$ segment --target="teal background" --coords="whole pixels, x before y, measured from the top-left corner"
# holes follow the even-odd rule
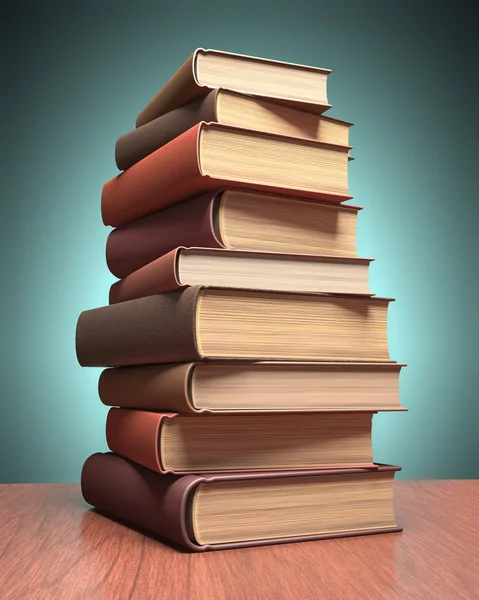
[[[104,432],[105,409],[97,398],[98,369],[81,369],[75,360],[74,339],[76,320],[82,310],[106,304],[108,289],[113,280],[105,265],[104,248],[108,230],[101,224],[100,196],[103,183],[117,174],[113,155],[115,139],[134,126],[136,115],[196,47],[214,48],[334,69],[329,81],[331,115],[355,122],[351,137],[356,159],[350,166],[350,187],[355,203],[364,206],[357,229],[360,255],[377,258],[371,269],[371,287],[379,295],[396,297],[388,318],[391,357],[410,366],[401,373],[401,399],[410,412],[375,416],[374,451],[376,460],[403,465],[403,478],[479,478],[478,326],[477,311],[478,203],[476,193],[477,90],[477,39],[472,2],[443,3],[368,1],[222,2],[85,2],[77,3],[14,2],[2,9],[2,101],[1,288],[1,358],[0,482],[77,482],[84,459],[92,452],[106,450]]]

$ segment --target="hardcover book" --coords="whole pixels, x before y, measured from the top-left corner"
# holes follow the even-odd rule
[[[402,531],[395,521],[393,501],[393,478],[399,467],[382,465],[372,469],[360,468],[329,470],[309,470],[230,473],[226,474],[162,475],[111,453],[97,453],[88,458],[82,470],[81,485],[84,500],[106,515],[121,520],[191,551],[215,550],[320,539]]]
[[[289,413],[253,415],[192,415],[113,408],[108,413],[106,429],[108,447],[114,452],[160,473],[187,473],[308,468],[373,467],[371,432],[373,412],[349,413]]]
[[[175,290],[194,285],[216,286],[240,289],[261,289],[274,291],[313,292],[336,294],[371,295],[368,278],[370,262],[374,259],[271,253],[266,253],[198,248],[177,248],[134,272],[111,286],[109,297],[110,304]]]
[[[201,122],[105,184],[102,191],[101,209],[104,224],[116,227],[201,193],[227,186],[277,193],[288,193],[315,200],[321,199],[336,202],[350,199],[348,188],[348,177],[349,147],[333,145],[296,138],[276,135],[230,126]]]
[[[325,362],[307,363],[281,361],[275,362],[203,361],[183,363],[146,365],[131,367],[107,368],[100,374],[98,390],[100,398],[106,406],[154,410],[188,414],[245,412],[320,411],[369,411],[402,410],[399,393],[399,375],[404,365],[393,363],[329,363]]]
[[[222,124],[259,130],[270,133],[302,138],[339,145],[349,146],[349,130],[352,124],[341,120],[281,105],[277,103],[221,89],[215,89],[203,98],[196,99],[157,118],[125,134],[118,139],[115,148],[115,159],[119,170],[125,170],[200,122],[217,122]]]
[[[198,48],[140,113],[135,123],[138,127],[196,98],[205,97],[212,89],[221,88],[267,98],[274,98],[277,102],[320,113],[330,108],[327,98],[327,80],[330,70],[227,52]]]
[[[352,257],[357,257],[356,238],[357,215],[361,208],[342,204],[303,201],[298,198],[230,189],[210,192],[190,199],[129,223],[111,231],[107,239],[106,258],[109,269],[115,276],[122,278],[179,246],[221,248],[236,250],[274,252]]]
[[[144,364],[193,361],[203,359],[252,359],[256,360],[343,361],[389,362],[387,335],[387,313],[390,300],[376,297],[354,297],[239,290],[193,286],[180,291],[156,295],[84,311],[78,319],[76,335],[77,358],[82,366],[124,366]]]

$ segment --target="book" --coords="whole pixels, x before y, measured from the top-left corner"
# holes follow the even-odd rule
[[[101,206],[103,224],[116,227],[201,193],[222,187],[231,186],[275,193],[290,193],[301,197],[339,202],[350,199],[348,188],[348,167],[350,147],[270,134],[231,126],[201,122],[143,159],[105,184],[102,191]]]
[[[111,451],[160,473],[184,473],[311,468],[373,467],[371,431],[373,412],[351,413],[347,412],[331,413],[289,413],[246,415],[231,414],[213,415],[190,415],[119,408],[111,408],[107,416],[106,433],[108,446]]]
[[[106,258],[108,267],[115,276],[122,278],[179,246],[221,248],[237,250],[357,257],[356,236],[357,214],[362,208],[343,204],[303,201],[298,198],[230,189],[209,192],[164,209],[112,230],[108,235],[106,247]]]
[[[112,453],[96,453],[87,459],[82,469],[81,488],[85,501],[107,516],[134,526],[191,551],[218,550],[232,548],[401,531],[395,519],[393,501],[393,479],[399,467],[382,465],[373,469],[363,468],[328,470],[307,470],[185,475],[159,474]]]
[[[175,290],[194,285],[216,286],[240,289],[261,289],[270,291],[315,292],[334,294],[372,295],[368,278],[370,262],[374,259],[256,252],[219,249],[195,248],[177,248],[139,269],[111,286],[109,296],[110,304]]]
[[[119,170],[125,170],[200,122],[212,122],[259,130],[269,133],[298,137],[339,145],[349,146],[349,131],[352,123],[311,112],[297,109],[259,98],[222,89],[216,89],[209,92],[206,97],[193,100],[121,136],[117,141],[115,147],[115,159]]]
[[[330,108],[327,98],[327,78],[332,70],[220,51],[198,48],[185,62],[141,112],[135,121],[138,127],[194,99],[207,95],[212,89],[221,88],[267,98],[273,98],[278,102],[321,113]]]
[[[76,333],[77,358],[82,366],[120,366],[215,359],[295,360],[304,361],[324,360],[329,362],[344,361],[389,362],[387,335],[387,315],[390,299],[371,297],[358,297],[237,290],[192,286],[179,291],[155,295],[84,311],[79,316]]]
[[[288,362],[204,362],[146,365],[130,367],[106,368],[100,375],[98,389],[100,399],[106,406],[142,409],[190,414],[239,412],[324,411],[368,411],[403,410],[399,394],[399,376],[403,365],[396,363],[330,363],[322,362],[310,363]]]

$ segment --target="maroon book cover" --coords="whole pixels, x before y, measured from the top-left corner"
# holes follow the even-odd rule
[[[214,190],[136,220],[112,230],[107,238],[106,251],[106,259],[109,270],[118,278],[122,278],[135,271],[177,247],[184,245],[203,247],[212,247],[223,248],[223,244],[214,232],[214,207],[215,201],[221,199],[222,190]]]
[[[328,470],[306,470],[271,472],[249,472],[208,475],[204,474],[184,475],[159,474],[111,453],[96,453],[88,458],[83,467],[81,479],[81,488],[85,501],[98,509],[102,513],[125,522],[167,540],[190,551],[219,550],[233,548],[278,544],[337,537],[347,537],[380,533],[398,532],[403,529],[398,526],[388,528],[370,529],[306,536],[247,541],[209,545],[201,545],[195,539],[192,531],[191,514],[191,506],[196,488],[201,484],[224,481],[243,481],[261,478],[324,476],[354,474],[359,476],[372,470],[363,468]],[[400,467],[380,465],[373,471],[399,471]]]
[[[229,192],[238,192],[235,188],[214,190],[186,200],[182,202],[138,219],[112,230],[107,238],[106,251],[106,259],[109,270],[118,278],[123,278],[174,249],[181,246],[190,247],[242,249],[246,248],[228,246],[222,239],[219,229],[215,224],[223,208],[224,199],[228,197]],[[322,231],[327,241],[330,229],[336,222],[347,214],[356,216],[362,207],[340,204],[335,204],[320,201],[307,204],[309,211],[313,206],[315,215],[336,215],[335,219],[325,219]],[[278,202],[287,202],[295,212],[301,212],[305,205],[304,199],[283,195],[273,195],[243,189],[242,193],[255,202],[265,202],[272,207]],[[329,246],[330,241],[324,245],[323,254],[333,255],[340,249],[335,246]],[[293,253],[301,252],[293,246],[283,251]],[[352,248],[347,254],[351,256],[356,256]],[[270,248],[269,251],[277,251],[277,248]]]

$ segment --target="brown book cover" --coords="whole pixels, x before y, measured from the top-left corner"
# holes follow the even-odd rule
[[[198,194],[226,186],[231,186],[275,193],[293,193],[298,196],[314,200],[326,200],[334,202],[341,202],[353,198],[349,194],[333,191],[319,181],[315,190],[297,187],[289,189],[279,186],[237,179],[223,179],[202,173],[200,161],[200,139],[202,131],[211,130],[221,130],[248,136],[252,131],[255,138],[259,137],[277,140],[286,140],[297,145],[321,148],[325,148],[336,154],[341,153],[348,160],[349,148],[283,136],[259,133],[255,131],[230,126],[201,122],[105,184],[102,191],[101,206],[103,224],[117,227]]]
[[[226,247],[215,232],[215,209],[225,190],[220,189],[205,193],[136,220],[112,230],[108,236],[106,247],[106,259],[109,270],[118,278],[123,278],[159,257],[179,246],[218,248]],[[332,210],[357,212],[363,209],[357,206],[319,203]],[[258,194],[259,198],[263,197],[268,198],[268,194]],[[288,199],[299,199],[286,196],[279,196]]]
[[[245,481],[259,479],[276,479],[280,477],[296,477],[343,475],[360,475],[372,471],[367,468],[324,470],[310,470],[254,472],[202,475],[185,475],[177,476],[170,474],[161,475],[112,453],[96,453],[88,458],[83,466],[81,478],[81,489],[85,501],[106,515],[122,521],[168,541],[189,551],[202,551],[268,545],[330,538],[393,532],[399,532],[403,529],[398,526],[388,528],[366,529],[329,534],[247,541],[209,545],[199,544],[195,539],[192,530],[190,512],[196,489],[201,484],[225,481]],[[400,467],[380,465],[374,471],[399,471]]]
[[[140,113],[136,121],[136,127],[140,127],[156,118],[184,105],[194,99],[206,96],[213,88],[208,85],[201,84],[198,80],[196,73],[196,64],[198,57],[210,54],[226,57],[245,59],[252,63],[261,63],[265,65],[289,66],[301,71],[307,71],[315,73],[321,73],[327,76],[332,70],[285,62],[221,51],[198,48],[193,53]],[[320,113],[324,112],[332,106],[326,102],[322,103],[302,102],[300,99],[272,94],[265,88],[261,94],[254,94],[257,96],[274,99],[279,102]],[[247,89],[242,86],[233,86],[227,88],[240,93],[248,93]],[[221,87],[215,84],[214,88]]]
[[[177,413],[195,414],[199,412],[194,407],[191,395],[191,376],[196,363],[190,362],[159,365],[151,365],[132,367],[109,368],[102,371],[99,379],[98,390],[100,399],[105,405],[140,409],[146,409]]]
[[[83,366],[125,366],[129,365],[174,362],[183,362],[200,359],[195,336],[195,314],[199,288],[191,287],[183,291],[163,294],[84,311],[79,316],[76,332],[76,350],[79,363]]]
[[[216,454],[214,461],[208,460],[209,467],[202,466],[201,472],[261,470],[252,466],[256,448],[256,458],[263,461],[263,469],[279,470],[287,468],[310,468],[375,467],[371,456],[366,460],[350,460],[351,449],[340,458],[336,456],[333,462],[326,462],[321,452],[315,454],[313,464],[293,462],[292,455],[299,461],[305,461],[304,454],[295,454],[292,446],[286,463],[269,466],[268,452],[275,452],[279,440],[277,435],[268,436],[269,424],[273,415],[223,415],[215,417],[207,415],[193,417],[169,412],[155,412],[122,408],[111,408],[107,415],[106,428],[106,436],[109,449],[117,454],[159,473],[187,473],[191,471],[184,466],[175,468],[169,465],[163,454],[161,438],[162,427],[167,420],[190,420],[205,426],[210,423],[226,426],[231,436],[222,438],[224,443],[222,460]],[[304,431],[312,426],[312,431],[306,432],[302,444],[312,444],[312,438],[321,439],[326,435],[324,421],[331,425],[328,413],[301,414],[299,421],[293,422],[292,412],[274,416],[276,425],[282,430],[289,427],[288,435],[298,440]],[[351,436],[355,435],[351,430],[351,422],[345,423],[350,414],[344,413],[333,413],[339,421],[339,429],[335,429],[338,435],[347,435],[351,447]],[[251,435],[251,426],[262,423],[260,447],[256,446],[257,442],[257,432]],[[355,422],[368,420],[370,428],[373,413],[354,415]],[[248,455],[243,464],[239,464],[236,457],[232,462],[225,457],[233,452],[234,457]],[[231,428],[233,424],[242,432],[239,440],[234,438]],[[209,425],[208,438],[212,437],[214,425]],[[220,468],[216,465],[228,465]],[[264,447],[268,443],[268,451]]]
[[[373,259],[310,255],[300,254],[290,254],[275,252],[254,252],[237,250],[193,248],[179,247],[130,274],[125,278],[111,285],[109,295],[109,303],[113,304],[147,296],[178,290],[189,286],[190,284],[181,283],[180,279],[179,264],[180,254],[184,251],[205,251],[209,254],[220,254],[241,257],[249,257],[251,261],[249,273],[255,272],[255,259],[283,259],[292,265],[306,259],[310,264],[319,263],[350,265],[355,264],[369,265]],[[337,289],[343,281],[339,276],[335,283],[329,278],[321,282],[316,279],[317,288],[313,290],[308,279],[305,289],[299,285],[290,291],[296,292],[313,292],[333,294],[346,294],[370,296],[374,294],[362,290],[364,286],[358,282],[353,291]],[[276,290],[277,287],[270,286],[270,282],[263,281],[262,290]],[[228,286],[246,287],[244,285],[228,283]]]
[[[137,299],[84,311],[79,316],[76,331],[76,350],[79,363],[83,366],[124,366],[159,363],[187,362],[208,358],[212,359],[241,358],[229,356],[202,355],[196,335],[196,328],[198,301],[211,291],[218,296],[245,298],[251,296],[259,301],[280,295],[282,292],[266,292],[258,290],[233,290],[200,286],[192,286],[181,290]],[[317,301],[351,308],[351,302],[359,312],[360,317],[376,304],[378,308],[388,305],[391,300],[383,298],[334,296],[323,294],[288,294],[291,297],[314,297]],[[389,361],[382,349],[379,356],[362,357],[366,362]],[[279,356],[248,356],[241,357],[253,360],[278,360]],[[339,357],[326,357],[308,356],[305,360],[335,360]],[[281,358],[288,359],[288,347],[281,349]],[[356,357],[351,356],[345,360],[354,361]],[[241,315],[237,313],[236,326]]]
[[[289,130],[289,135],[295,135],[309,139],[334,143],[348,143],[347,139],[339,141],[329,133],[323,134],[323,126],[334,123],[351,128],[352,123],[296,109],[246,95],[219,89],[214,89],[203,98],[197,98],[123,135],[117,140],[115,148],[115,159],[119,170],[126,170],[153,152],[200,122],[219,122],[246,127],[251,121],[242,117],[242,112],[233,118],[229,115],[225,118],[220,109],[223,98],[241,99],[245,104],[244,108],[255,107],[258,112],[264,111],[270,117],[253,126],[266,132],[282,134]]]
[[[125,134],[118,139],[115,146],[115,158],[117,166],[120,170],[126,170],[159,148],[163,146],[201,121],[208,122],[217,122],[216,105],[216,97],[219,90],[212,90],[206,97],[193,100]]]
[[[222,390],[225,383],[225,371],[233,369],[248,382],[248,375],[253,369],[255,373],[263,370],[279,372],[290,369],[306,374],[310,372],[339,372],[343,378],[349,379],[357,373],[393,372],[398,375],[404,365],[396,363],[330,363],[326,362],[308,363],[282,361],[276,362],[219,361],[213,362],[204,361],[181,363],[145,365],[104,369],[99,377],[98,390],[100,399],[106,406],[190,414],[215,414],[222,413],[231,414],[231,408],[203,408],[195,405],[195,385],[194,380],[198,369],[209,379],[214,375],[218,390]],[[373,402],[368,404],[348,404],[345,410],[380,410]],[[254,414],[261,412],[280,412],[285,409],[265,408],[259,396],[254,404]],[[331,386],[327,384],[322,393],[331,394]],[[241,410],[235,407],[233,412],[252,412],[245,409]],[[326,404],[324,410],[332,410],[332,404]],[[401,409],[398,401],[393,409]],[[296,404],[292,398],[291,407]],[[297,411],[301,408],[295,405]]]

